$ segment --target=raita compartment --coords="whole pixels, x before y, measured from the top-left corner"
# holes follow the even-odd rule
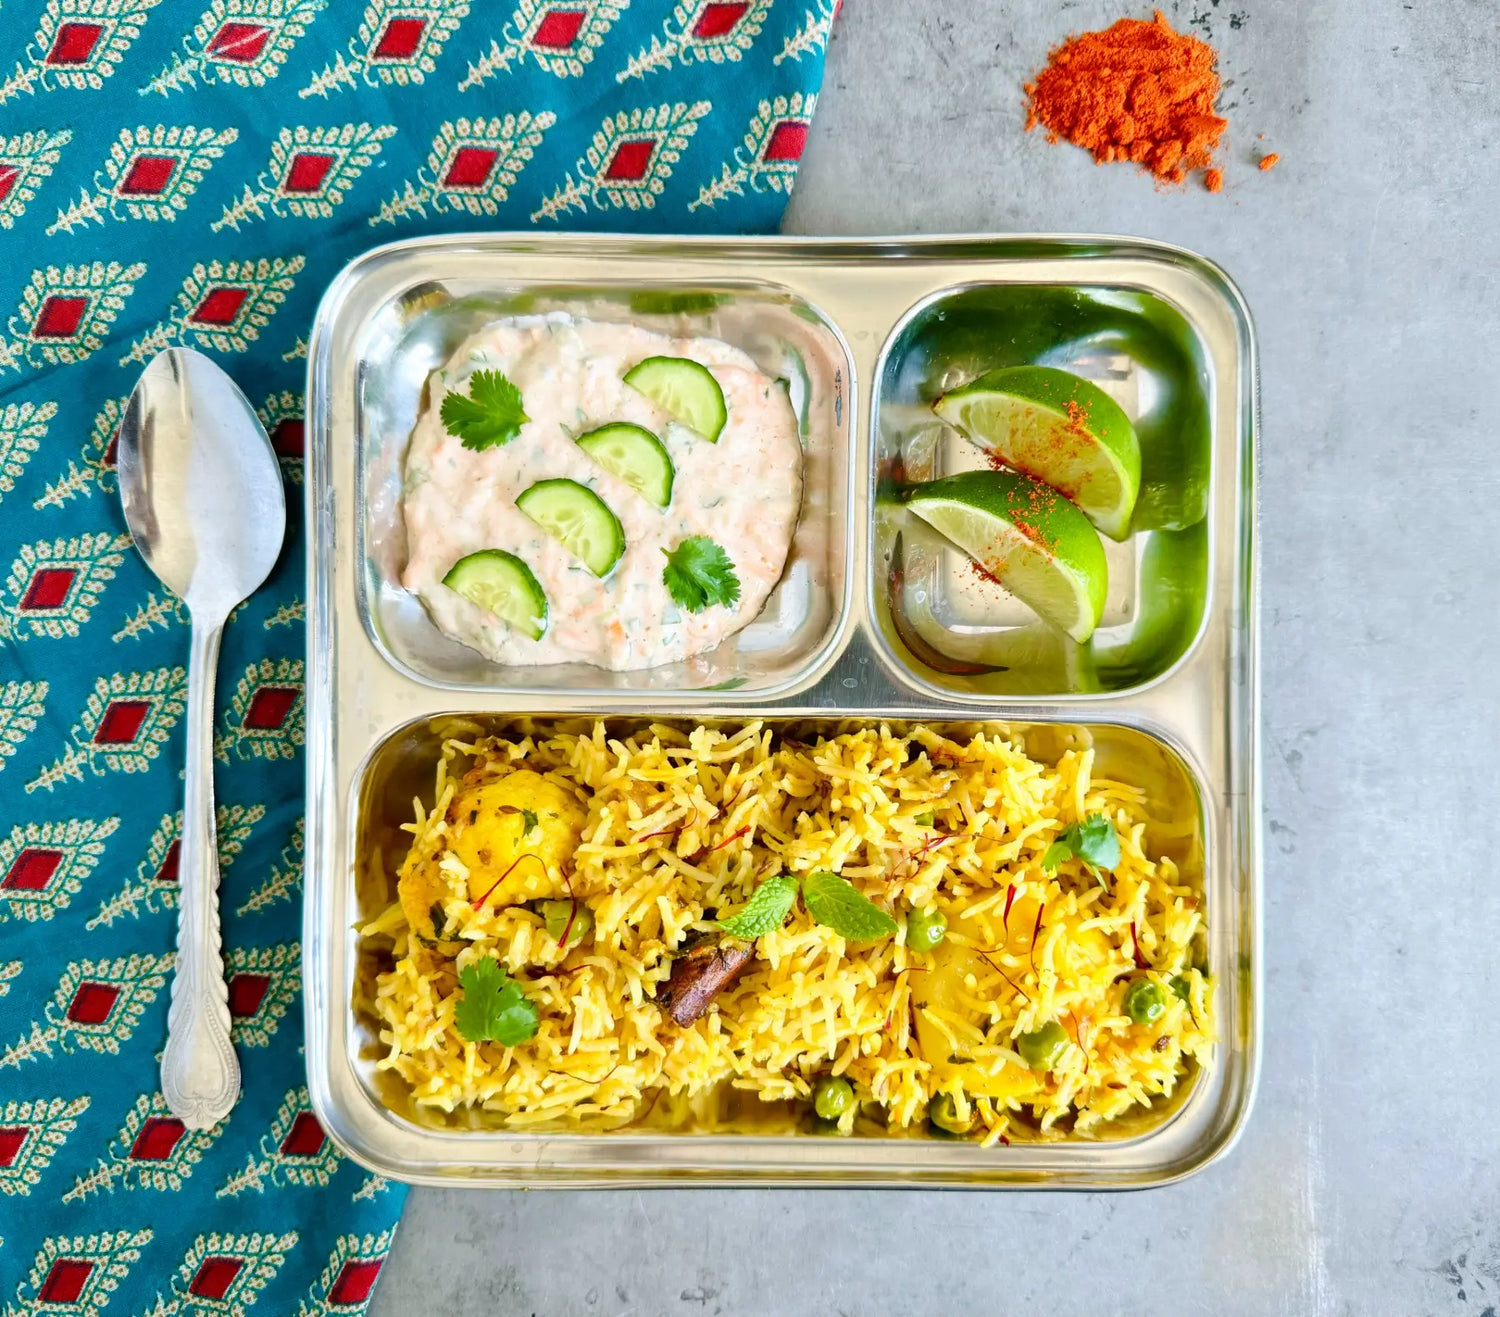
[[[852,580],[851,361],[838,333],[808,301],[770,283],[680,284],[537,283],[500,277],[482,283],[460,277],[405,286],[393,280],[378,306],[357,295],[333,307],[329,332],[357,335],[358,376],[341,383],[354,391],[360,504],[357,515],[361,610],[371,639],[388,660],[415,679],[452,689],[606,697],[625,694],[684,696],[707,690],[732,692],[736,699],[767,699],[808,685],[832,658],[848,617]],[[632,324],[666,334],[715,337],[746,351],[765,374],[784,380],[799,420],[804,456],[803,503],[782,576],[756,619],[709,652],[673,664],[611,673],[584,663],[503,666],[440,631],[419,598],[400,582],[408,550],[402,507],[404,462],[409,436],[427,397],[429,378],[471,334],[498,320],[551,315]]]

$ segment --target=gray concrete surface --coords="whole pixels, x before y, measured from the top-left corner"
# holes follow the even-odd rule
[[[1257,1111],[1232,1157],[1178,1187],[1127,1195],[883,1192],[414,1193],[372,1312],[377,1315],[750,1314],[1489,1314],[1500,1308],[1500,1034],[1495,1021],[1500,920],[1493,824],[1500,797],[1497,697],[1500,370],[1500,27],[1495,0],[1164,0],[1171,17],[1195,23],[1220,46],[1232,131],[1226,193],[1157,193],[1143,177],[1023,135],[1019,82],[1058,37],[1117,18],[1119,0],[849,0],[831,48],[828,81],[787,227],[797,232],[1109,231],[1161,237],[1211,254],[1236,276],[1256,313],[1264,362],[1261,459],[1266,863],[1265,1067]],[[1263,176],[1249,162],[1264,147],[1282,152],[1282,166]]]

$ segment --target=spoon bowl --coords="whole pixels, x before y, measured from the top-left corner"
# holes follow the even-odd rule
[[[243,394],[216,363],[187,348],[162,351],[148,364],[130,398],[120,426],[117,465],[124,514],[135,545],[157,578],[187,606],[191,619],[184,810],[179,857],[178,948],[162,1070],[162,1091],[170,1110],[190,1128],[210,1128],[231,1111],[240,1089],[239,1066],[232,1046],[218,912],[218,869],[214,819],[212,747],[215,673],[222,630],[230,611],[263,583],[275,564],[285,536],[286,506],[279,467],[266,432]]]
[[[227,613],[262,584],[274,566],[284,538],[286,514],[284,492],[274,451],[256,414],[233,380],[208,357],[187,348],[163,350],[149,362],[128,402],[118,445],[119,484],[126,520],[136,546],[156,576],[196,614]]]

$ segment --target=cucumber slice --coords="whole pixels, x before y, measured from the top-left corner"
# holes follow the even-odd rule
[[[621,523],[605,503],[588,487],[569,479],[547,479],[533,484],[516,499],[517,507],[585,564],[596,577],[605,578],[625,551],[625,540]]]
[[[656,436],[644,428],[629,423],[619,422],[605,425],[581,436],[576,440],[579,447],[603,469],[626,483],[659,508],[666,508],[670,502],[675,472],[668,452]]]
[[[539,640],[545,632],[548,621],[548,601],[534,574],[522,560],[507,551],[492,549],[472,553],[457,561],[443,578],[444,585],[497,616],[508,625],[535,640]]]
[[[624,381],[709,442],[716,442],[727,420],[727,410],[722,389],[710,371],[700,363],[691,359],[658,356],[644,359],[624,375]]]

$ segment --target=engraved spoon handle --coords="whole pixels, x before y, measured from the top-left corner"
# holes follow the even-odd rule
[[[162,1091],[170,1110],[190,1129],[207,1129],[229,1114],[240,1092],[240,1069],[230,1038],[231,1021],[223,966],[218,891],[219,881],[214,804],[212,739],[215,677],[223,620],[207,625],[193,618],[188,682],[187,743],[184,807],[178,870],[178,947],[168,1020],[168,1036],[161,1067]]]

